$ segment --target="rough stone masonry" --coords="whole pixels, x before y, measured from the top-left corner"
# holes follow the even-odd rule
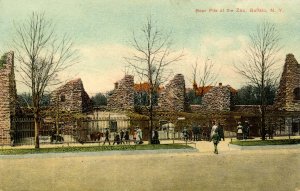
[[[286,58],[283,71],[280,82],[279,88],[275,99],[275,103],[274,104],[276,109],[280,110],[289,111],[300,111],[300,65],[295,58],[293,54],[287,54]]]
[[[219,86],[214,87],[205,94],[202,101],[203,107],[206,111],[230,111],[231,107],[232,99],[230,88],[230,86],[223,86],[220,82]]]
[[[53,91],[50,96],[50,103],[52,107],[58,107],[59,111],[75,112],[79,113],[86,112],[92,109],[92,103],[90,99],[83,86],[82,80],[79,78],[68,82],[64,85]]]
[[[4,54],[1,58],[0,75],[0,90],[1,88],[0,95],[0,145],[9,144],[10,144],[10,131],[12,127],[11,119],[15,116],[16,110],[16,96],[17,98],[16,87],[14,69],[14,54],[13,52],[9,52]]]
[[[161,93],[158,99],[158,105],[160,108],[161,109],[167,111],[184,111],[185,109],[185,96],[186,92],[185,87],[185,83],[184,76],[181,74],[176,74],[172,80],[166,85],[164,90]]]
[[[134,87],[134,77],[131,75],[125,75],[125,77],[121,80],[119,82],[115,83],[115,89],[113,90],[112,91],[108,97],[107,102],[107,106],[108,110],[113,111],[133,111],[134,109],[134,96],[135,92]]]

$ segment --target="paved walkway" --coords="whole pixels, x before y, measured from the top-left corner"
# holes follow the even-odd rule
[[[58,157],[14,158],[4,158],[0,159],[0,190],[3,191],[35,190],[39,191],[43,190],[55,191],[66,190],[79,191],[83,190],[87,191],[102,190],[106,191],[113,190],[181,190],[204,190],[224,190],[232,191],[236,190],[241,191],[245,190],[280,191],[290,190],[293,191],[300,188],[300,149],[287,149],[244,151],[228,148],[228,140],[221,142],[219,146],[220,154],[218,155],[212,154],[213,146],[211,142],[197,142],[196,145],[200,152],[188,153],[164,153],[156,154],[152,153],[133,155],[105,155],[89,154]]]

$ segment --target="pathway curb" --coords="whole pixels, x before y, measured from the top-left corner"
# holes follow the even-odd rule
[[[120,151],[110,151],[90,152],[77,152],[57,153],[43,153],[16,155],[0,155],[0,160],[3,159],[15,159],[34,158],[65,158],[69,157],[88,156],[103,156],[124,155],[129,155],[150,154],[154,154],[183,153],[194,153],[199,151],[198,149],[192,148],[190,149],[168,149],[148,150],[140,150]]]
[[[231,149],[248,150],[260,150],[277,149],[292,149],[299,148],[300,150],[300,144],[284,145],[272,145],[256,146],[241,146],[232,144],[228,144],[229,148]]]

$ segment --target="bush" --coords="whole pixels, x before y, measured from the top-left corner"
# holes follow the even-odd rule
[[[0,61],[0,69],[3,68],[4,64],[6,64],[6,60],[7,58],[6,54],[5,54],[1,56]]]
[[[240,141],[238,140],[232,141],[231,145],[232,144],[242,146],[257,146],[274,145],[283,145],[296,144],[300,144],[300,139],[283,139],[281,140],[264,140],[246,141]]]
[[[56,153],[77,152],[91,152],[112,151],[120,151],[141,150],[148,150],[169,149],[189,149],[193,148],[187,145],[172,144],[152,145],[145,144],[143,145],[126,145],[106,146],[92,146],[72,147],[65,147],[49,148],[29,149],[17,149],[19,148],[11,149],[4,149],[0,150],[0,155],[10,155],[29,154],[50,153]]]

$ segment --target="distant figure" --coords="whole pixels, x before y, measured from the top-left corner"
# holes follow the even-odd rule
[[[194,136],[192,129],[189,129],[188,132],[189,140],[192,141]]]
[[[245,123],[243,127],[243,139],[248,139],[249,135],[250,126],[248,121],[245,121]]]
[[[237,131],[237,139],[241,140],[242,138],[243,140],[243,125],[242,127],[241,122],[238,122]]]
[[[225,140],[224,133],[224,129],[222,125],[219,123],[218,124],[218,133],[220,137],[220,141],[222,138],[224,142]]]
[[[213,142],[214,146],[214,153],[217,154],[218,154],[218,151],[217,146],[220,140],[220,137],[218,133],[218,132],[217,128],[213,133],[211,138]]]
[[[267,128],[268,132],[268,135],[269,139],[273,139],[274,130],[273,126],[268,126],[268,130]]]
[[[120,144],[121,143],[120,139],[120,135],[117,133],[116,133],[113,144],[114,146],[115,143]]]
[[[10,144],[12,147],[15,146],[15,132],[12,128],[9,133],[10,135]]]
[[[57,132],[55,127],[52,127],[51,131],[50,132],[51,137],[50,138],[50,143],[62,143],[64,140],[63,136],[62,136],[58,134],[56,134]],[[77,141],[80,142],[82,144],[83,144],[83,140],[82,143],[80,139]]]
[[[129,135],[129,131],[127,128],[125,132],[125,138],[124,136],[125,140],[126,145],[127,143],[130,144]]]
[[[136,133],[136,144],[143,144],[142,137],[142,130],[139,128],[137,128]]]
[[[106,129],[105,134],[105,139],[103,144],[104,146],[107,140],[110,146],[109,134],[109,131],[107,127]]]
[[[137,136],[137,129],[134,129],[133,134],[133,138],[134,142],[136,142]]]
[[[124,133],[125,135],[123,128],[120,133],[120,140],[121,144],[125,144],[123,140],[124,138]]]
[[[90,137],[91,141],[100,141],[100,140],[103,135],[103,133],[98,132],[94,132],[90,134]]]
[[[194,124],[193,129],[193,140],[195,141],[199,141],[200,137],[200,130],[199,126],[195,126]]]
[[[157,128],[156,128],[153,133],[152,140],[152,144],[160,144],[158,130],[157,132]]]
[[[182,132],[183,134],[184,141],[187,141],[188,139],[188,131],[185,126]]]
[[[211,129],[210,136],[211,140],[214,133],[218,128],[218,127],[215,121],[212,122],[213,125]]]

